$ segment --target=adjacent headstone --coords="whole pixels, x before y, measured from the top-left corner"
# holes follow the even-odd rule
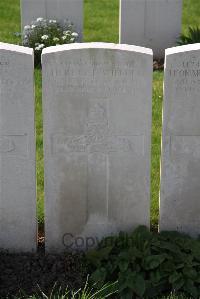
[[[79,33],[79,40],[83,39],[82,38],[83,24],[83,0],[21,0],[21,14],[22,32],[25,25],[30,25],[32,21],[36,20],[37,18],[42,17],[48,19],[55,19],[62,22],[67,19],[74,25],[75,31]]]
[[[176,45],[177,38],[178,38],[181,32],[182,6],[182,0],[120,0],[120,43],[131,44],[146,47],[153,49],[154,57],[159,59],[164,57],[164,51],[165,49]]]
[[[61,251],[65,249],[83,248],[93,246],[104,236],[121,230],[129,231],[140,225],[149,226],[150,186],[150,154],[151,132],[151,100],[152,78],[152,50],[133,46],[98,43],[86,43],[53,47],[45,49],[42,56],[43,74],[43,95],[45,163],[45,204],[46,208],[45,231],[46,251]]]
[[[33,76],[34,72],[33,67],[33,50],[19,46],[0,43],[0,248],[7,249],[11,251],[23,251],[31,252],[36,250],[37,239],[36,235],[37,231],[36,208],[35,151],[34,120],[34,101]]]
[[[163,128],[161,178],[160,211],[160,230],[175,230],[191,234],[193,236],[200,234],[200,202],[199,198],[200,190],[200,117],[200,100],[199,96],[200,92],[200,44],[196,44],[167,49],[166,52],[164,94]]]

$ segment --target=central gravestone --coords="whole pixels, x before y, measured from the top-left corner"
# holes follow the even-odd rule
[[[46,251],[55,251],[85,247],[88,239],[90,239],[90,246],[96,245],[97,240],[108,234],[115,233],[121,230],[128,231],[139,225],[149,225],[149,214],[150,192],[149,184],[150,176],[151,107],[152,61],[152,50],[132,46],[96,43],[80,44],[52,47],[44,50],[42,58],[43,70],[43,98],[45,149],[45,190],[46,212]]]

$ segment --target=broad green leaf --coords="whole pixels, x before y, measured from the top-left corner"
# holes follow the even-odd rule
[[[118,261],[120,262],[118,263],[120,271],[124,272],[128,269],[129,263],[129,262],[125,260],[120,260],[122,261]]]
[[[128,285],[134,292],[134,293],[140,297],[142,297],[144,295],[146,287],[144,278],[142,277],[143,276],[138,274],[134,276],[129,278],[128,281]]]
[[[172,273],[169,277],[169,281],[172,285],[173,284],[178,280],[181,278],[182,278],[182,274],[178,273],[179,272],[176,272]]]
[[[163,272],[165,272],[169,275],[176,269],[176,265],[174,264],[173,260],[171,261],[168,260],[166,261],[162,264],[162,268]]]
[[[101,261],[105,259],[105,260],[108,259],[110,253],[112,249],[112,247],[104,247],[106,248],[102,248],[98,250],[95,249],[88,252],[86,256],[89,262],[90,262],[94,265],[99,266]]]
[[[150,269],[154,269],[158,267],[166,258],[166,256],[161,254],[159,255],[154,255],[146,257],[144,261],[144,268],[148,270]]]
[[[91,277],[90,277],[92,281],[97,283],[97,284],[101,286],[105,283],[106,275],[106,269],[102,267],[103,268],[98,269],[94,272],[92,273]]]
[[[188,279],[185,284],[184,287],[185,291],[186,291],[191,295],[193,296],[191,297],[197,298],[198,296],[198,289],[194,286],[194,282],[192,280]]]
[[[159,269],[155,270],[150,272],[150,279],[153,284],[155,284],[159,282],[160,282],[161,278],[162,278],[161,273]]]
[[[175,281],[172,285],[173,291],[177,292],[178,291],[184,286],[185,282],[186,281],[182,278],[179,278],[179,279]]]
[[[193,280],[195,280],[197,278],[198,274],[195,269],[187,267],[186,266],[183,270],[183,272],[184,276]]]
[[[130,289],[126,289],[120,294],[120,298],[123,299],[132,299],[133,297],[133,293]]]
[[[119,291],[120,293],[128,287],[128,283],[127,281],[128,277],[132,274],[131,273],[130,271],[125,271],[127,272],[120,272],[119,274],[118,281],[119,287]]]

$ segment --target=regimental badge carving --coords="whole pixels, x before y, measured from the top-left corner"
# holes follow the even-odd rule
[[[92,153],[97,152],[101,153],[108,154],[112,152],[133,152],[141,155],[144,151],[144,141],[143,135],[131,135],[127,136],[119,135],[119,136],[113,133],[109,126],[108,115],[107,108],[103,104],[99,103],[95,103],[90,109],[88,114],[88,118],[84,130],[84,135],[80,136],[68,136],[64,133],[57,133],[52,135],[52,154],[60,154],[78,152],[83,152]]]
[[[105,107],[99,103],[94,104],[91,108],[90,107],[88,118],[88,123],[92,123],[96,124],[101,123],[108,123],[107,115],[107,111]]]

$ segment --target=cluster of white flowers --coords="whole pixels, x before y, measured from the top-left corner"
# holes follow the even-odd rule
[[[55,37],[53,39],[54,42],[59,42],[59,38]]]
[[[45,20],[41,17],[40,17],[39,18],[38,17],[36,21],[38,22],[41,22]]]
[[[73,35],[71,36],[77,38],[78,37],[78,33],[76,32],[74,32],[70,35]]]
[[[43,44],[38,44],[35,48],[36,51],[40,51],[46,46]]]
[[[64,41],[68,39],[70,42],[74,42],[76,39],[77,37],[78,39],[78,33],[76,32],[72,32],[69,30],[65,31],[63,31],[63,33],[62,40]]]
[[[63,31],[63,34],[67,36],[67,35],[71,35],[71,31],[69,30],[65,31]]]
[[[34,48],[35,52],[35,61],[37,65],[41,58],[41,53],[44,48],[51,46],[73,43],[78,39],[78,33],[73,29],[73,25],[67,20],[65,20],[61,23],[54,19],[50,19],[50,20],[39,17],[29,25],[24,26],[23,39],[23,45],[29,47]]]
[[[49,23],[52,24],[56,24],[58,22],[55,20],[49,20]]]
[[[41,40],[45,40],[49,39],[49,36],[47,35],[43,35],[42,37],[41,35]]]
[[[31,28],[31,26],[30,25],[26,25],[24,28],[24,30],[30,30]]]

